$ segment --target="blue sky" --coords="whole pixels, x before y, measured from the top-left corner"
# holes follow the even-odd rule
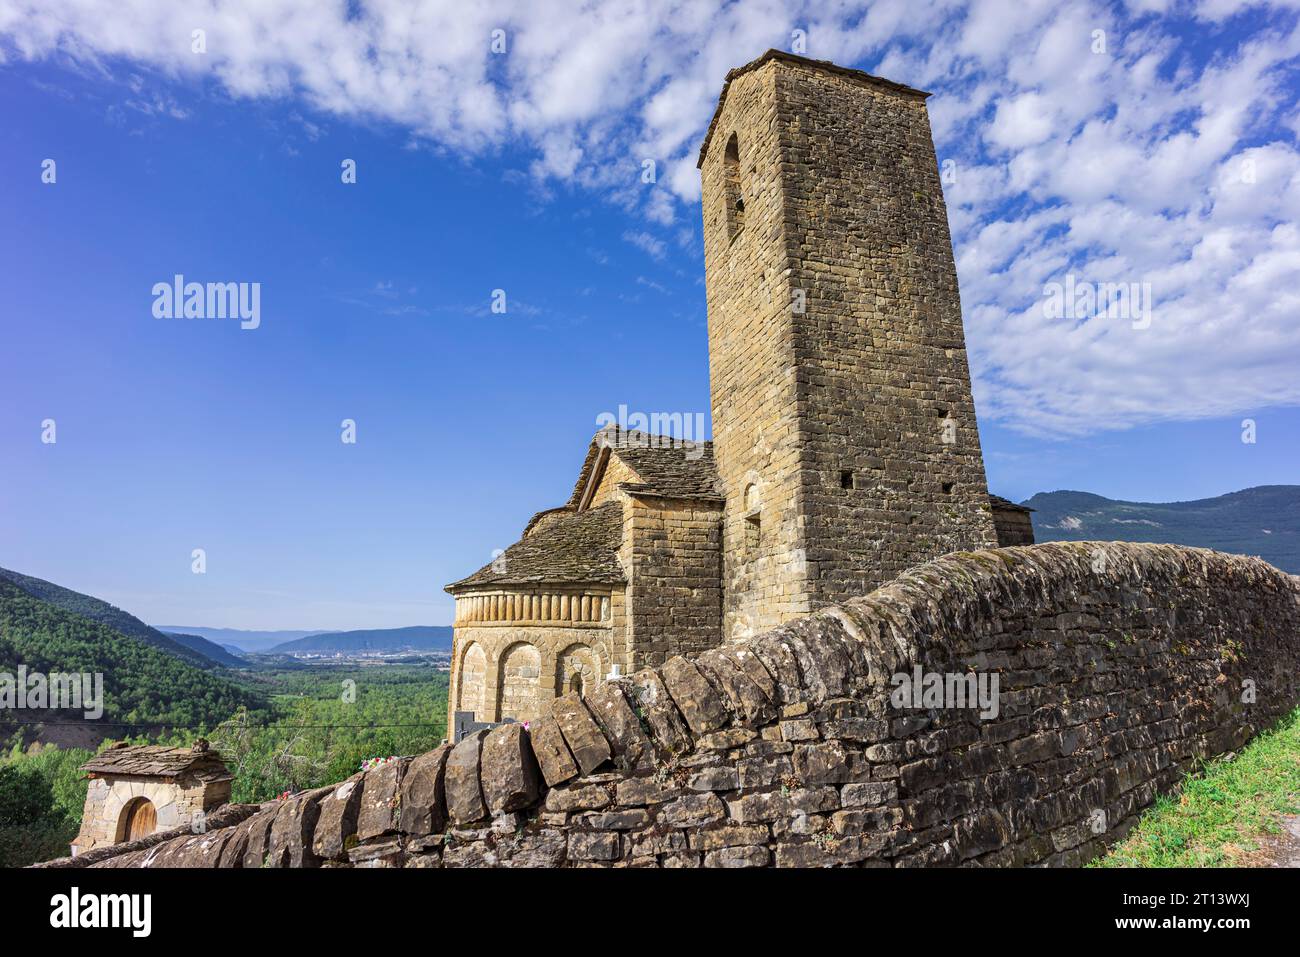
[[[93,3],[0,1],[0,259],[5,297],[0,374],[0,564],[106,598],[151,622],[254,628],[349,628],[449,622],[452,603],[440,589],[512,542],[529,516],[566,498],[599,414],[618,410],[708,412],[707,346],[695,152],[726,70],[805,32],[806,52],[936,91],[930,103],[940,159],[954,162],[947,188],[990,488],[1013,499],[1063,487],[1153,502],[1214,495],[1252,485],[1296,482],[1300,451],[1300,152],[1297,148],[1297,12],[1256,5],[1234,15],[1220,4],[873,3],[867,15],[848,2],[831,18],[799,4],[606,4],[567,19],[506,7],[425,4],[415,25],[388,4],[336,5],[299,28],[297,0],[228,5],[219,19],[203,4],[142,2],[96,16]],[[1151,283],[1155,305],[1149,329],[1097,318],[1045,319],[1043,283],[1064,275]],[[151,287],[179,273],[194,281],[261,282],[261,324],[153,319]],[[505,30],[507,53],[487,51],[492,29]],[[207,574],[191,574],[192,549],[206,550]],[[357,421],[357,443],[340,442],[341,420]],[[642,159],[656,159],[656,183],[641,183]],[[207,52],[192,52],[192,26],[202,23]],[[357,183],[341,183],[340,163],[356,160]],[[493,289],[506,291],[506,314],[490,311]],[[57,443],[41,443],[43,420],[56,421]],[[42,184],[41,161],[53,158],[58,180]],[[1240,441],[1245,417],[1256,421],[1257,442]],[[1106,52],[1093,53],[1094,29],[1106,30]]]

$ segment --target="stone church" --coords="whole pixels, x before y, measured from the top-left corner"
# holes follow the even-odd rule
[[[528,721],[557,694],[586,689],[615,669],[624,673],[761,631],[828,605],[868,593],[907,569],[943,554],[1033,541],[1027,510],[989,494],[976,425],[951,240],[924,92],[850,69],[773,50],[728,74],[700,152],[714,442],[698,444],[614,427],[596,433],[567,502],[533,516],[517,542],[490,564],[446,588],[457,600],[449,711],[473,714],[478,722]]]

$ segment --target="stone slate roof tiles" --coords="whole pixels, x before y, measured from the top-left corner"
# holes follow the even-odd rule
[[[172,748],[164,746],[134,746],[119,744],[104,750],[82,766],[82,770],[93,773],[129,776],[172,777],[187,775],[213,781],[232,778],[218,752],[209,750],[197,751],[185,748]]]
[[[641,479],[641,483],[624,483],[629,491],[649,492],[667,497],[717,499],[720,503],[723,497],[714,459],[712,442],[704,442],[685,445],[662,437],[641,435],[650,440],[644,447],[632,441],[611,450],[633,469]]]
[[[445,590],[452,593],[471,587],[536,584],[609,584],[627,581],[616,555],[622,543],[623,515],[621,504],[613,500],[595,508],[580,509],[589,485],[610,456],[618,456],[641,480],[634,483],[620,483],[620,487],[635,494],[724,502],[710,442],[685,442],[665,436],[611,427],[598,432],[592,440],[574,490],[565,506],[540,511],[530,519],[520,540],[506,550],[499,561],[484,566],[470,576],[446,586]]]
[[[620,502],[608,502],[600,507],[579,512],[575,509],[553,510],[541,513],[534,519],[532,532],[505,550],[499,560],[485,566],[466,578],[446,586],[446,591],[453,592],[470,587],[529,584],[587,584],[620,583],[626,580],[616,556],[622,540],[623,512]],[[536,522],[545,515],[546,521]]]
[[[629,485],[629,491],[641,491],[668,497],[722,499],[721,485],[717,475],[712,441],[686,442],[666,436],[610,427],[600,431],[593,438],[581,471],[567,505],[574,508],[579,506],[593,474],[607,455],[617,455],[642,479],[641,483]]]
[[[1027,514],[1036,510],[1010,501],[1002,497],[990,493],[989,496],[991,507],[995,509],[1020,512]]]

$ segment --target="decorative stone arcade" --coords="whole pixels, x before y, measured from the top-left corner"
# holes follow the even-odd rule
[[[451,713],[471,712],[477,722],[528,721],[537,717],[545,704],[560,694],[589,689],[611,662],[612,605],[610,592],[590,589],[565,590],[499,591],[459,595],[456,604],[456,630]]]

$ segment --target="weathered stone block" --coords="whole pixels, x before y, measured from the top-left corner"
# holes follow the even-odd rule
[[[751,845],[764,845],[768,843],[770,834],[767,826],[760,824],[754,825],[726,825],[690,831],[688,835],[689,845],[692,850],[710,851],[727,847]]]
[[[568,857],[575,861],[609,861],[618,860],[620,853],[620,835],[613,832],[572,832],[568,839]]]
[[[640,720],[633,710],[625,696],[624,685],[631,687],[629,681],[602,681],[596,688],[585,696],[585,702],[600,726],[610,744],[617,764],[622,770],[629,771],[648,769],[652,764],[653,745],[643,729]]]
[[[570,752],[556,720],[550,716],[544,716],[530,723],[529,731],[530,743],[547,787],[554,787],[579,775],[579,769]]]
[[[410,836],[419,836],[442,832],[446,825],[445,776],[446,764],[453,747],[447,744],[414,758],[407,769],[401,783],[400,800],[400,830]]]
[[[686,724],[658,674],[654,669],[643,669],[630,676],[631,694],[630,701],[639,718],[643,719],[649,727],[651,737],[657,752],[669,758],[686,753],[693,745],[693,740]]]
[[[508,723],[492,729],[484,740],[481,757],[480,780],[484,798],[491,813],[500,814],[528,807],[536,802],[539,792],[539,771],[527,733],[520,724]]]
[[[572,692],[554,700],[551,711],[578,766],[584,775],[590,774],[612,758],[611,748],[603,733],[592,717],[579,695]]]
[[[702,865],[708,868],[736,868],[767,867],[771,862],[771,855],[767,847],[753,846],[739,846],[735,847],[726,847],[706,853]]]
[[[319,804],[319,812],[312,839],[312,848],[315,854],[326,860],[341,859],[349,838],[354,838],[361,795],[363,789],[362,776],[358,774],[334,788],[322,798]]]
[[[368,842],[380,836],[398,832],[400,795],[400,787],[409,759],[401,758],[386,763],[363,774],[363,787],[357,818],[357,839],[361,842]]]
[[[608,807],[612,802],[608,787],[600,784],[586,785],[573,784],[553,789],[546,794],[545,809],[549,812],[566,812],[597,809]]]
[[[662,806],[657,817],[658,821],[670,827],[697,827],[725,817],[726,807],[718,796],[711,793],[686,795]]]
[[[675,657],[666,662],[661,671],[664,685],[692,731],[698,736],[724,727],[728,716],[720,695],[699,671],[693,663],[682,657]]]
[[[821,744],[796,746],[793,756],[795,773],[805,785],[814,785],[840,783],[849,780],[850,772],[847,753],[839,742],[829,742]]]
[[[481,790],[480,775],[482,742],[487,735],[487,730],[479,730],[465,737],[454,746],[447,760],[444,775],[444,788],[449,817],[452,822],[463,825],[488,817],[488,809]]]
[[[693,791],[730,791],[739,788],[739,775],[737,769],[731,765],[709,768],[704,768],[694,773],[687,782],[687,786]]]

